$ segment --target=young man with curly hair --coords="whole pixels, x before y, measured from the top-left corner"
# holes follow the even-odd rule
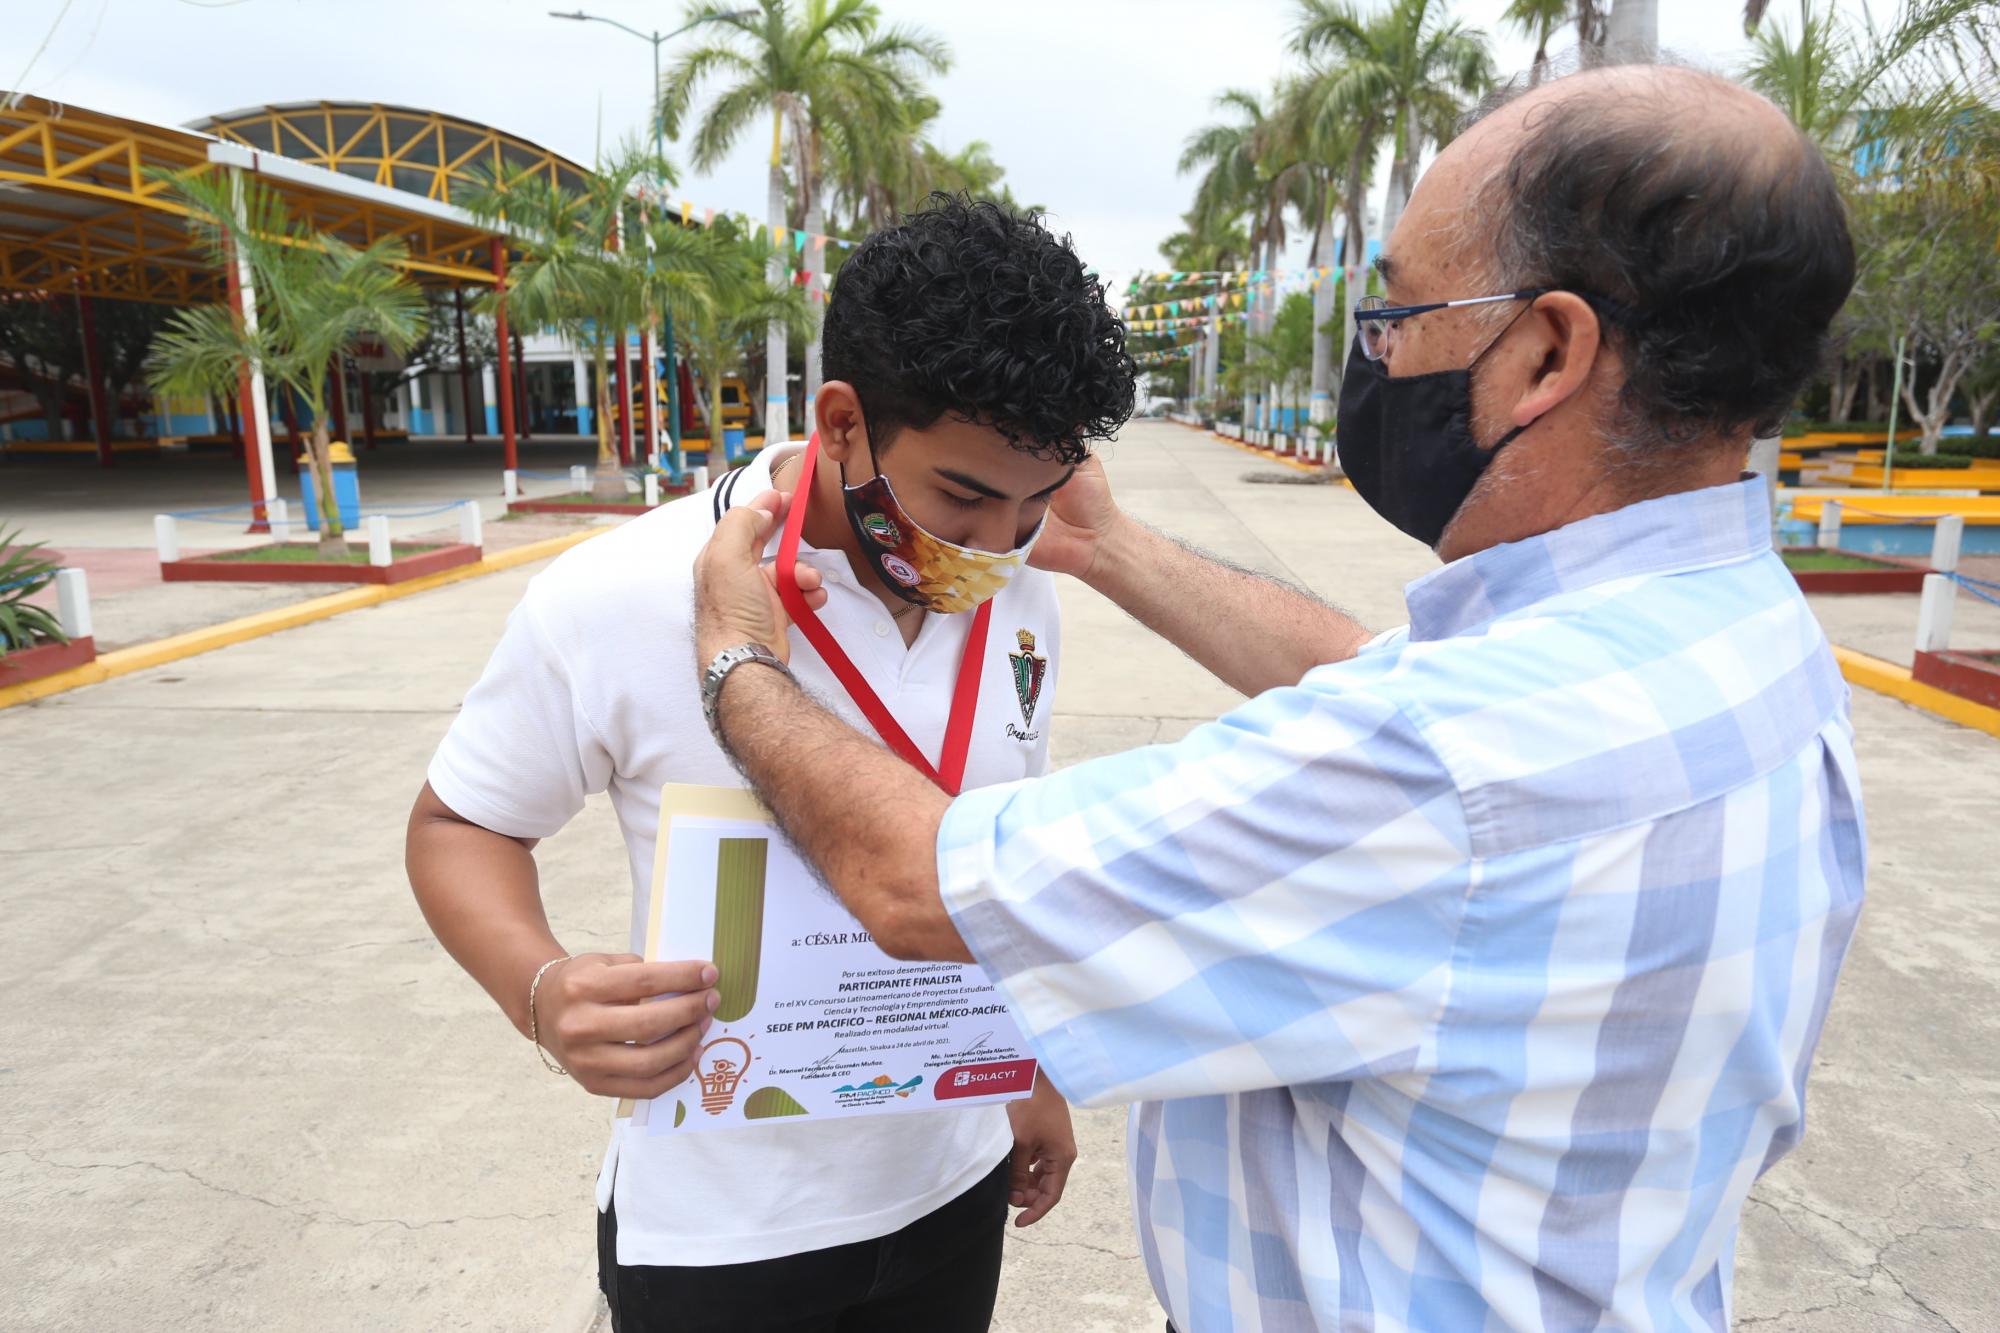
[[[768,448],[718,483],[567,553],[534,579],[434,759],[411,817],[407,862],[417,897],[436,935],[524,1034],[537,1033],[550,1065],[604,1098],[656,1097],[685,1081],[716,1002],[716,969],[706,961],[644,962],[640,957],[663,783],[742,785],[702,718],[692,632],[692,561],[726,511],[774,487],[806,497],[790,582],[811,587],[813,633],[790,630],[790,669],[853,725],[895,732],[949,782],[948,728],[960,679],[978,679],[959,784],[969,789],[1044,773],[1061,632],[1051,575],[1025,564],[1052,496],[1132,411],[1135,369],[1100,284],[1037,217],[939,195],[928,208],[865,240],[837,272],[823,328],[824,371],[810,444]],[[993,1309],[1008,1204],[1030,1225],[1059,1201],[1075,1149],[1067,1107],[1045,1080],[1025,1102],[874,1120],[779,1124],[697,1135],[653,1135],[617,1119],[597,1188],[600,1281],[620,1333],[705,1330],[986,1329]],[[546,922],[532,849],[607,789],[630,855],[633,953],[569,953]],[[859,705],[828,662],[845,658],[873,698]]]

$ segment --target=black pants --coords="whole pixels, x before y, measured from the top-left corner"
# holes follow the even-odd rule
[[[898,1231],[879,1238],[760,1261],[703,1267],[620,1265],[616,1262],[616,1207],[598,1215],[599,1282],[608,1303],[614,1333],[960,1333],[981,1333],[989,1327],[997,1291],[1008,1196],[1008,1162],[1004,1159],[990,1174],[958,1197]]]

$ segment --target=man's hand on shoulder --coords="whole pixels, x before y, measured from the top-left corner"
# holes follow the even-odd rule
[[[763,565],[763,551],[772,533],[781,522],[793,497],[772,490],[726,512],[694,563],[696,668],[702,671],[721,651],[748,643],[762,643],[781,659],[787,659],[790,620],[777,593],[774,570]],[[825,605],[826,595],[818,570],[801,563],[794,570],[799,588],[814,611]]]

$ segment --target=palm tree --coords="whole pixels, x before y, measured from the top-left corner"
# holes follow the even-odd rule
[[[1530,86],[1538,85],[1546,75],[1548,67],[1548,46],[1551,36],[1573,20],[1571,0],[1511,0],[1501,20],[1536,40],[1536,47],[1530,74]]]
[[[723,457],[722,382],[725,375],[741,364],[747,346],[757,331],[777,322],[793,333],[802,333],[811,326],[807,294],[794,284],[771,288],[763,275],[769,246],[745,236],[733,220],[720,216],[705,235],[713,248],[714,269],[710,277],[708,299],[689,313],[676,316],[689,357],[701,377],[707,396],[711,462]]]
[[[1352,115],[1378,114],[1388,121],[1394,152],[1382,225],[1385,234],[1392,230],[1413,189],[1415,170],[1427,140],[1444,140],[1468,100],[1484,94],[1494,81],[1492,59],[1485,34],[1446,16],[1447,0],[1395,0],[1380,14],[1364,20],[1350,0],[1301,0],[1301,21],[1292,44],[1305,57],[1329,56],[1334,69],[1333,100]]]
[[[281,391],[298,394],[313,417],[307,452],[320,512],[319,554],[326,559],[342,559],[347,551],[329,464],[329,371],[340,393],[339,368],[344,355],[361,339],[378,341],[400,356],[422,336],[426,303],[421,291],[398,266],[408,257],[401,241],[385,238],[360,249],[292,217],[276,193],[233,172],[177,176],[174,188],[189,210],[189,225],[219,267],[239,260],[248,266],[257,298],[254,329],[225,305],[198,306],[177,313],[156,340],[147,379],[156,390],[170,394],[225,395],[234,391],[241,365],[256,362]]]
[[[525,169],[508,168],[482,177],[457,202],[486,224],[507,227],[525,254],[510,267],[504,299],[512,322],[525,329],[551,331],[573,344],[589,347],[596,381],[595,418],[598,448],[592,494],[622,499],[626,489],[614,442],[609,356],[614,345],[623,355],[626,329],[639,306],[611,275],[617,261],[609,247],[618,230],[625,201],[638,172],[635,162],[626,161],[604,166],[587,178],[585,190],[572,190]]]
[[[1305,175],[1301,212],[1311,221],[1314,238],[1310,262],[1316,268],[1337,264],[1343,269],[1358,266],[1365,261],[1365,202],[1383,129],[1379,115],[1353,115],[1341,101],[1337,71],[1311,66],[1302,76],[1284,84],[1275,117],[1283,140],[1302,145],[1301,160]],[[1332,390],[1340,373],[1340,330],[1352,325],[1351,309],[1336,317],[1335,300],[1340,284],[1316,277],[1314,283],[1313,359],[1311,377],[1311,416],[1316,422],[1331,414]],[[1338,206],[1345,231],[1341,255],[1334,254],[1334,211]]]
[[[791,0],[758,0],[757,9],[739,10],[714,2],[690,6],[689,22],[712,24],[724,34],[718,42],[689,51],[666,73],[660,91],[660,114],[668,134],[678,138],[696,88],[707,76],[720,75],[731,81],[708,109],[693,137],[693,161],[698,170],[711,170],[767,108],[773,124],[768,189],[768,222],[775,240],[787,233],[785,137],[790,126],[796,199],[808,234],[823,232],[828,137],[867,133],[871,125],[893,120],[899,103],[920,94],[920,71],[943,73],[950,55],[941,40],[913,28],[880,28],[880,10],[869,0],[802,0],[795,13]],[[774,442],[786,438],[786,328],[775,320],[767,332],[766,438]],[[816,333],[806,350],[806,391],[809,402],[819,383],[819,351]],[[786,281],[785,247],[773,246],[768,277],[774,287]],[[817,246],[805,249],[809,285],[822,269],[823,255]]]
[[[1213,124],[1195,131],[1186,141],[1178,166],[1182,173],[1207,165],[1196,190],[1195,213],[1206,223],[1248,214],[1251,270],[1266,272],[1276,269],[1286,240],[1286,208],[1303,201],[1308,171],[1297,143],[1285,135],[1285,125],[1273,121],[1255,94],[1234,88],[1215,98],[1216,107],[1237,112],[1237,121]],[[1275,302],[1265,300],[1264,285],[1253,280],[1251,332],[1263,334]],[[1265,398],[1254,384],[1245,388],[1244,425],[1249,430],[1262,430]]]

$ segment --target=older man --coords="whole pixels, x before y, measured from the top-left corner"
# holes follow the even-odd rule
[[[977,959],[1000,984],[1058,1087],[1083,1104],[1136,1101],[1130,1139],[1138,1225],[1153,1285],[1180,1333],[1262,1329],[1725,1328],[1739,1214],[1752,1183],[1798,1139],[1807,1067],[1863,894],[1863,827],[1843,685],[1820,630],[1770,546],[1766,483],[1740,473],[1748,442],[1787,411],[1852,283],[1852,253],[1833,180],[1816,150],[1766,101],[1692,71],[1626,68],[1566,77],[1494,109],[1441,154],[1394,231],[1341,388],[1340,453],[1363,498],[1450,563],[1408,587],[1409,627],[1374,637],[1306,596],[1206,560],[1120,515],[1094,472],[1073,481],[1041,550],[1254,698],[1186,739],[950,800],[763,664],[711,677],[718,735],[801,847],[889,951],[905,957]],[[782,646],[781,611],[757,557],[780,500],[725,518],[700,566],[699,659],[750,641]]]

